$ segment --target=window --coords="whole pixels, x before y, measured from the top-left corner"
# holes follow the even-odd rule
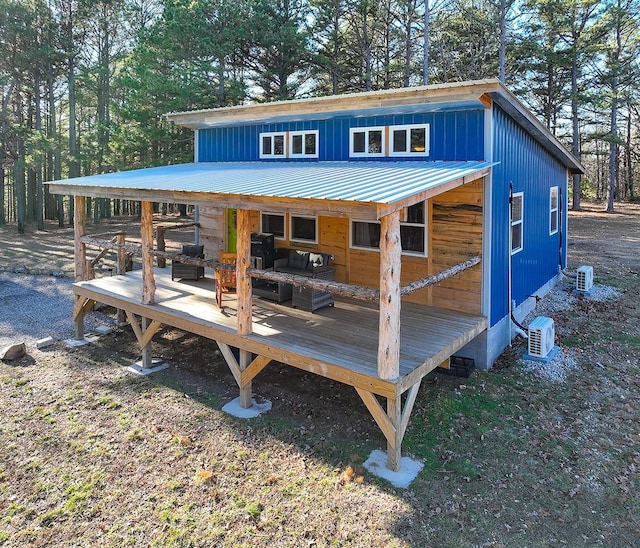
[[[523,249],[523,192],[513,194],[511,206],[511,253],[515,254]]]
[[[292,215],[290,223],[290,232],[292,241],[301,241],[311,243],[317,243],[317,223],[315,217],[297,216]]]
[[[429,156],[429,124],[423,124],[421,125],[391,126],[390,129],[391,135],[390,156]]]
[[[384,156],[384,127],[367,127],[365,128],[350,128],[350,151],[349,153],[351,157],[377,157]]]
[[[556,234],[558,231],[558,191],[558,187],[556,186],[550,188],[550,235]]]
[[[285,218],[284,214],[266,213],[261,213],[261,233],[272,233],[276,239],[285,239]]]
[[[295,158],[297,157],[314,158],[318,158],[318,130],[313,131],[300,131],[290,132],[289,136],[290,146],[289,157]]]
[[[426,226],[425,203],[421,202],[407,208],[407,221],[400,224],[400,234],[402,251],[406,254],[413,254],[422,256],[426,256]],[[374,249],[379,249],[380,235],[380,223],[354,220],[351,225],[351,246],[355,248]]]
[[[284,158],[286,150],[285,145],[286,138],[286,133],[260,133],[260,143],[259,158]]]

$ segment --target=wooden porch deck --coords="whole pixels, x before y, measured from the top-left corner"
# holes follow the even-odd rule
[[[133,271],[121,276],[107,277],[75,283],[73,289],[77,299],[76,310],[80,310],[90,301],[100,302],[164,325],[168,325],[209,338],[225,345],[237,347],[268,359],[259,369],[272,359],[353,386],[357,389],[395,399],[415,385],[428,373],[487,328],[486,318],[437,308],[405,303],[401,304],[400,377],[392,380],[382,380],[377,375],[378,324],[378,309],[360,302],[337,299],[335,306],[311,313],[293,308],[287,304],[278,304],[253,296],[253,333],[246,335],[237,334],[236,300],[234,294],[224,294],[223,309],[219,309],[215,302],[214,281],[210,278],[193,282],[171,280],[170,269],[154,270],[156,284],[155,305],[141,305],[142,285],[142,271]]]

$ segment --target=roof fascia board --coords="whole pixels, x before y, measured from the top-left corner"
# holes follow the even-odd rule
[[[360,202],[350,202],[334,200],[266,197],[202,192],[158,190],[150,189],[129,189],[109,187],[86,186],[60,183],[50,183],[49,188],[50,192],[56,194],[86,196],[97,198],[106,198],[144,201],[161,202],[251,210],[267,210],[274,213],[290,213],[302,215],[322,215],[347,218],[352,217],[368,220],[374,220],[378,219],[376,203]]]
[[[212,126],[209,124],[228,125],[250,121],[259,122],[266,119],[282,116],[291,117],[315,113],[319,114],[362,109],[378,109],[386,107],[398,107],[423,103],[448,103],[473,100],[482,105],[480,98],[485,94],[497,91],[501,85],[498,80],[490,79],[458,83],[453,83],[350,94],[265,103],[234,106],[194,111],[169,113],[165,115],[167,119],[177,124],[194,129],[200,129]]]
[[[319,112],[303,112],[295,114],[287,114],[267,116],[259,118],[250,115],[232,118],[217,118],[194,119],[180,124],[195,131],[220,127],[232,127],[317,120],[325,120],[337,118],[357,118],[390,114],[415,114],[422,113],[487,109],[486,104],[476,96],[465,96],[454,102],[413,103],[394,107],[388,106],[377,108],[362,108],[347,110],[335,110]]]

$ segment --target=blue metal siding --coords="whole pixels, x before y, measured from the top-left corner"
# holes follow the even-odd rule
[[[509,241],[509,184],[513,183],[513,193],[523,192],[524,209],[523,216],[523,250],[512,256],[512,299],[518,305],[549,281],[557,274],[559,261],[559,247],[562,239],[563,248],[562,258],[566,257],[566,224],[567,168],[552,156],[503,110],[496,106],[494,110],[493,121],[494,151],[493,160],[500,163],[492,169],[492,253],[491,304],[490,325],[494,325],[508,314],[508,281]],[[550,236],[550,188],[558,185],[560,193],[559,211],[560,215],[559,232]]]
[[[401,158],[377,158],[376,161],[484,161],[484,110],[480,109],[473,110],[438,112],[361,117],[339,117],[323,120],[310,120],[295,122],[204,129],[199,131],[198,156],[200,162],[220,162],[253,161],[259,160],[259,132],[277,132],[319,129],[319,158],[306,160],[294,159],[288,161],[349,161],[349,127],[383,126],[426,123],[430,123],[430,153],[429,157]],[[351,161],[372,161],[372,158],[358,158]]]

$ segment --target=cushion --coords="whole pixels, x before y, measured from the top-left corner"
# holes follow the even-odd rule
[[[309,252],[305,252],[292,249],[289,254],[288,267],[305,270],[309,261]]]
[[[309,256],[309,262],[312,267],[318,267],[325,266],[327,263],[326,259],[326,255],[321,253],[310,253]]]
[[[182,254],[191,257],[199,257],[203,255],[204,251],[204,245],[182,245]]]

